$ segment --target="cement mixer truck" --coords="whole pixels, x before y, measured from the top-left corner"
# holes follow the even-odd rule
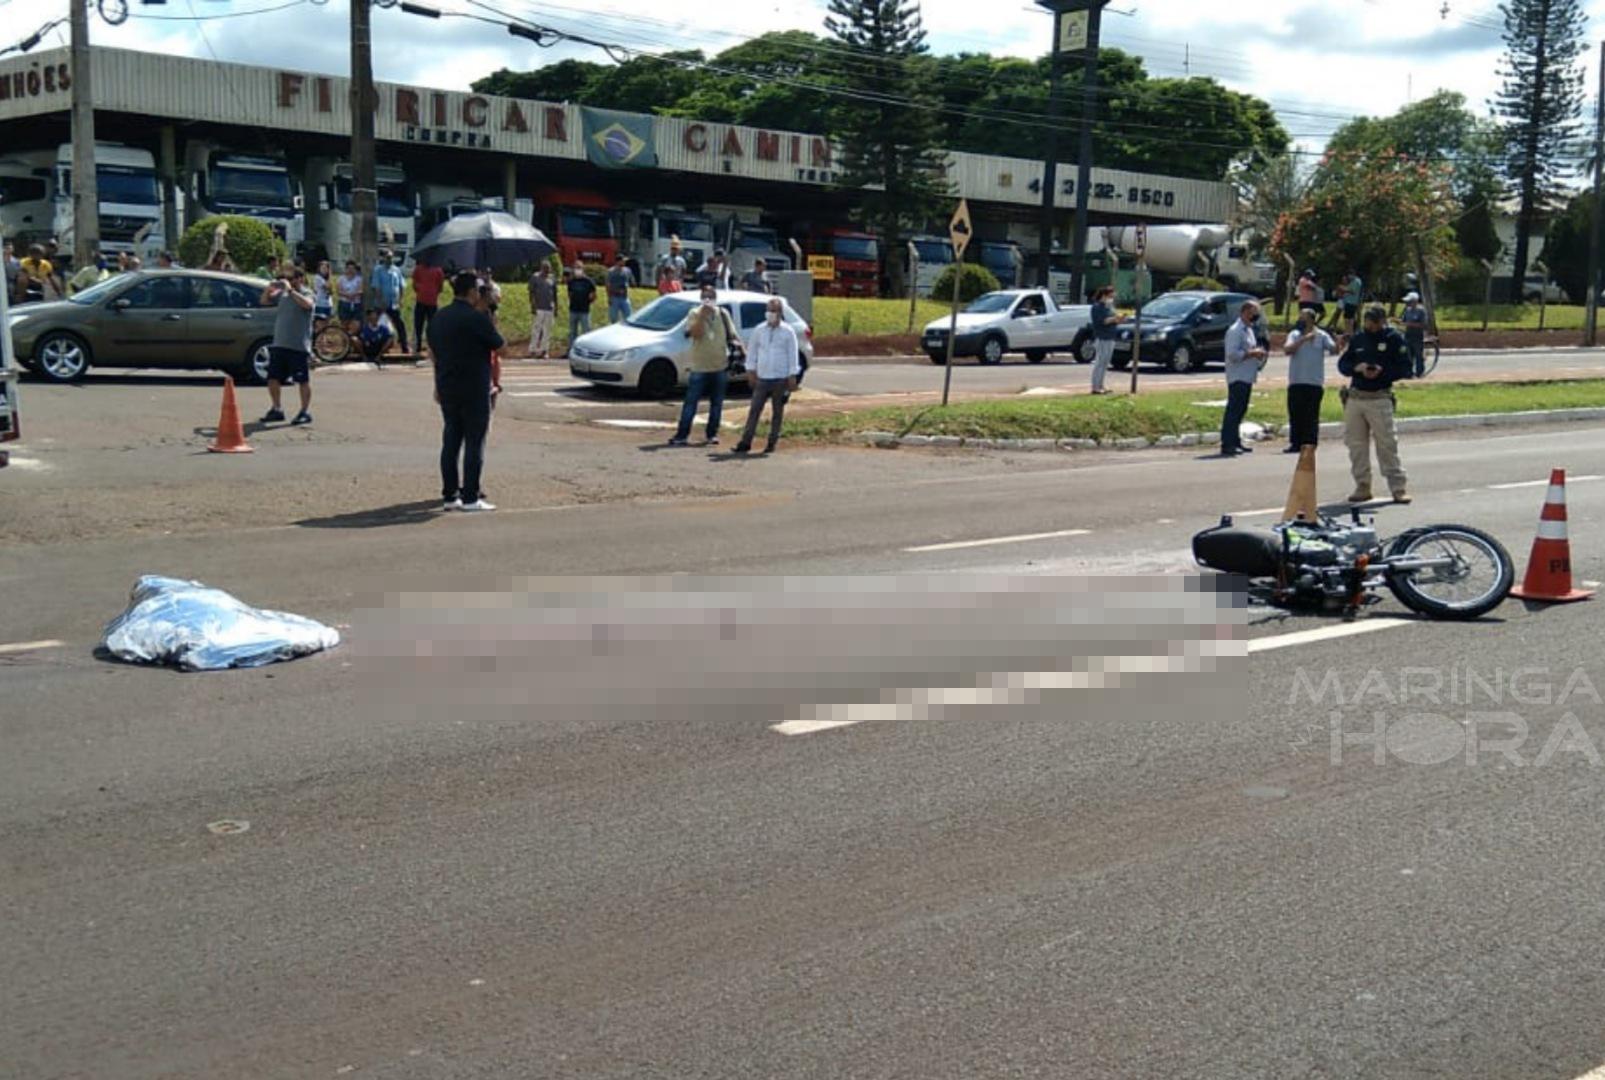
[[[1276,273],[1274,263],[1252,261],[1246,241],[1233,237],[1229,227],[1223,225],[1177,225],[1149,226],[1146,230],[1146,262],[1154,278],[1155,293],[1171,288],[1182,278],[1193,275],[1210,277],[1221,282],[1228,289],[1266,296],[1274,287]],[[1137,228],[1128,226],[1108,226],[1109,245],[1125,256],[1137,256]]]

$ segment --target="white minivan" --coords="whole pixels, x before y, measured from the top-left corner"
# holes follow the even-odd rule
[[[690,344],[684,333],[688,317],[700,301],[700,293],[690,291],[663,295],[638,310],[627,320],[582,334],[569,348],[570,373],[601,385],[636,389],[646,397],[665,397],[686,384],[688,375],[687,356]],[[738,290],[724,290],[717,293],[717,301],[730,315],[744,338],[764,320],[769,294]],[[813,352],[811,327],[782,299],[785,320],[797,333],[804,367],[811,363]]]

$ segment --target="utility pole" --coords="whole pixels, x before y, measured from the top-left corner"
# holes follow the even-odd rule
[[[1602,174],[1605,170],[1605,118],[1605,41],[1601,41],[1599,93],[1596,103],[1596,122],[1593,149],[1593,209],[1590,221],[1588,259],[1585,329],[1585,345],[1592,346],[1597,344],[1597,320],[1600,285],[1600,230],[1605,218],[1605,185],[1602,181]]]
[[[371,0],[351,0],[350,23],[352,141],[351,145],[352,185],[351,205],[353,226],[352,253],[362,272],[365,282],[371,282],[378,248],[375,130],[374,117],[377,101],[372,69]]]
[[[1044,170],[1041,194],[1041,218],[1039,234],[1040,266],[1037,285],[1045,289],[1050,289],[1051,255],[1054,229],[1055,197],[1058,184],[1057,175],[1058,129],[1062,113],[1062,65],[1056,48],[1049,56],[1050,87],[1049,92],[1048,123],[1045,142]]]
[[[1107,0],[1092,0],[1088,9],[1088,27],[1084,58],[1082,109],[1072,241],[1071,304],[1078,304],[1084,301],[1084,268],[1088,222],[1088,206],[1093,148],[1093,127],[1097,116],[1099,87],[1098,66],[1099,44],[1102,10]],[[1134,354],[1134,367],[1138,357]]]
[[[75,268],[91,265],[99,248],[98,186],[95,165],[95,125],[90,52],[88,0],[69,0],[71,93],[71,113],[73,236],[72,254]]]

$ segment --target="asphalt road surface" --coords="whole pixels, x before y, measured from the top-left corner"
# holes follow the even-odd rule
[[[1353,625],[1229,606],[1229,596],[1188,586],[1187,537],[1226,511],[1264,522],[1285,498],[1291,460],[1266,449],[1234,462],[1174,451],[1072,455],[802,449],[742,462],[713,449],[661,450],[661,437],[498,410],[488,484],[502,511],[474,519],[433,509],[430,407],[413,376],[388,373],[321,380],[311,429],[252,431],[256,454],[223,460],[203,452],[218,390],[204,380],[111,379],[71,389],[29,387],[26,449],[0,479],[0,905],[0,1063],[16,1077],[1149,1077],[1581,1077],[1605,1062],[1605,679],[1598,604],[1504,607],[1467,626],[1415,621],[1390,600]],[[1379,511],[1383,531],[1446,519],[1490,528],[1524,565],[1551,466],[1567,467],[1573,566],[1579,580],[1605,579],[1605,427],[1406,439],[1415,505]],[[347,641],[329,654],[255,671],[187,675],[99,661],[93,645],[141,572],[196,577],[255,602],[339,624]],[[1322,451],[1321,495],[1347,490],[1341,452]]]

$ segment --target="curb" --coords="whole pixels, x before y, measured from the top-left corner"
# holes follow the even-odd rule
[[[953,449],[958,448],[1028,452],[1057,451],[1172,449],[1219,445],[1219,432],[1190,433],[1155,437],[1134,437],[1097,440],[1081,438],[1045,439],[1009,439],[916,435],[900,436],[890,432],[861,432],[850,438],[850,442],[882,449],[915,448]],[[1585,422],[1605,420],[1605,406],[1556,410],[1436,417],[1401,418],[1395,422],[1400,432],[1427,432],[1479,428],[1492,428]],[[1244,441],[1268,441],[1281,433],[1286,425],[1263,425],[1259,432],[1244,432]],[[1341,435],[1345,426],[1340,423],[1322,423],[1319,429],[1323,436]]]

